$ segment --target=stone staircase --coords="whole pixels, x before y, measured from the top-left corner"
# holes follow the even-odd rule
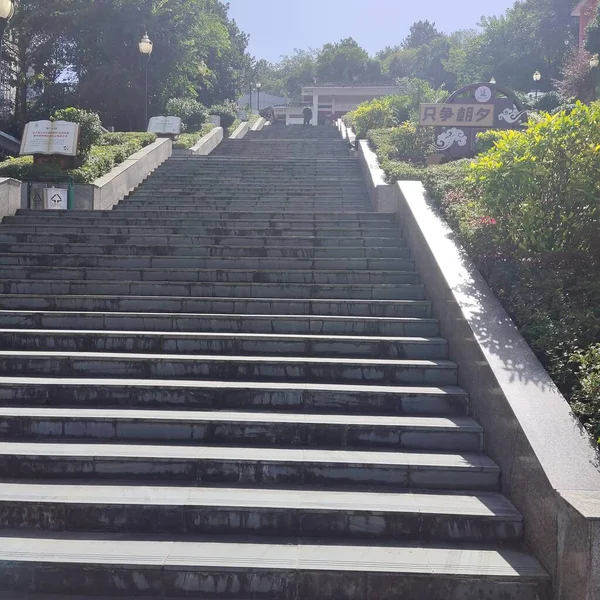
[[[457,385],[457,374],[394,216],[370,212],[359,168],[334,128],[269,127],[238,140],[225,140],[210,157],[173,157],[111,212],[20,211],[0,226],[0,559],[0,597],[4,600],[31,598],[78,599],[90,597],[209,598],[271,600],[546,600],[548,579],[536,560],[522,550],[523,518],[499,492],[500,470],[482,451],[483,431],[468,415],[468,397]]]

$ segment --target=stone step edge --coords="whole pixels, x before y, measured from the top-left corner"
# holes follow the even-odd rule
[[[285,425],[316,425],[350,427],[363,427],[425,432],[483,433],[482,427],[469,417],[436,417],[397,416],[326,414],[262,412],[221,411],[157,410],[135,409],[58,408],[4,407],[0,405],[0,421],[4,418],[17,418],[75,421],[94,421],[163,423],[196,425],[217,423],[226,424]]]
[[[188,541],[177,541],[133,536],[112,538],[106,535],[88,535],[86,540],[79,535],[56,535],[39,537],[0,530],[0,563],[30,565],[37,563],[48,565],[102,565],[107,569],[114,567],[125,569],[135,568],[158,570],[162,579],[164,569],[182,569],[189,572],[211,569],[250,571],[300,572],[304,571],[397,574],[453,578],[475,577],[520,581],[531,579],[548,580],[548,575],[532,556],[515,550],[424,545],[416,544],[372,546],[360,545],[259,544]]]
[[[26,377],[0,376],[0,386],[10,387],[15,385],[22,386],[63,387],[115,387],[150,388],[229,390],[255,390],[280,392],[293,391],[332,393],[331,392],[364,394],[365,393],[390,394],[395,396],[414,395],[467,396],[466,392],[461,388],[454,386],[369,385],[319,384],[292,382],[288,383],[272,382],[228,381],[217,381],[211,380],[191,381],[156,379],[112,379],[82,378]]]
[[[211,507],[222,509],[233,508],[280,509],[347,512],[354,511],[389,514],[393,513],[443,515],[451,515],[468,518],[472,516],[523,523],[523,515],[501,494],[496,492],[440,491],[373,492],[359,491],[334,492],[319,490],[285,488],[269,489],[254,488],[174,487],[149,486],[99,485],[26,481],[5,483],[0,481],[0,503],[61,504],[66,506],[76,504],[95,504],[128,506]]]

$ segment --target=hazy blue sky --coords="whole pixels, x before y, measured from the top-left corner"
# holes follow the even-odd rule
[[[318,48],[325,43],[338,41],[346,37],[353,37],[372,54],[389,45],[397,45],[403,40],[413,22],[427,19],[435,22],[440,31],[451,32],[458,29],[474,28],[482,15],[502,14],[509,6],[514,5],[514,0],[228,0],[231,6],[230,15],[237,20],[239,27],[251,36],[249,50],[255,57],[275,61],[282,55],[289,54],[295,49]],[[309,18],[302,17],[308,12]]]

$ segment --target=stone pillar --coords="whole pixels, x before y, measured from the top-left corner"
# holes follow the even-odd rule
[[[312,122],[313,126],[317,126],[318,124],[319,108],[319,98],[318,94],[315,93],[313,96],[313,120]]]

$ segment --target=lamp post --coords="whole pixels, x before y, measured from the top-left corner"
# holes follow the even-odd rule
[[[589,65],[593,72],[593,101],[596,101],[596,96],[597,70],[600,64],[600,56],[597,54],[595,54],[591,57]]]
[[[539,82],[541,81],[542,77],[541,73],[537,70],[536,70],[533,75],[533,79],[535,83],[535,100],[537,105],[538,100],[539,86]]]
[[[145,68],[145,130],[148,125],[148,66],[149,62],[153,49],[153,42],[149,38],[147,32],[146,32],[138,44],[139,50],[142,55],[146,57]]]
[[[257,111],[260,115],[260,93],[262,86],[262,84],[261,83],[257,83],[256,87],[257,89]]]
[[[2,95],[2,100],[4,100],[4,78],[2,66],[3,38],[9,22],[14,15],[15,9],[15,5],[14,0],[0,0],[0,92]]]

